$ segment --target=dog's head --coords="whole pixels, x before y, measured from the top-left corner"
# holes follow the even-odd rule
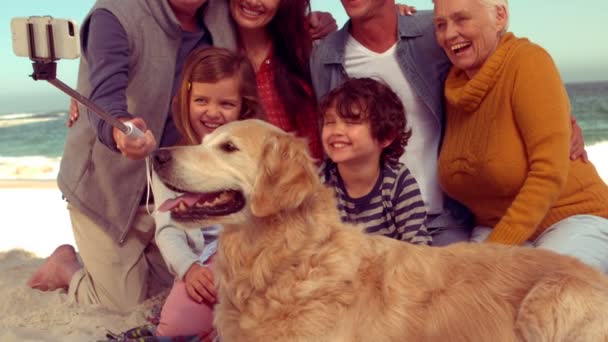
[[[261,218],[273,216],[285,211],[296,210],[307,202],[320,184],[316,169],[309,154],[306,140],[296,137],[262,121],[252,119],[233,122],[222,126],[206,137],[200,145],[179,147],[158,150],[152,157],[153,168],[157,178],[169,189],[178,194],[173,198],[169,199],[156,208],[160,211],[170,211],[173,219],[187,227],[197,227],[212,223],[237,224],[247,222],[251,216]]]

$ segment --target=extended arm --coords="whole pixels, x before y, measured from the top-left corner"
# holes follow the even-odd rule
[[[91,87],[90,99],[106,112],[124,121],[131,121],[145,133],[144,138],[131,139],[98,117],[93,112],[88,113],[89,120],[100,141],[110,149],[121,152],[125,156],[131,159],[142,159],[154,149],[156,141],[143,119],[139,118],[135,119],[128,113],[127,108],[126,90],[129,78],[129,44],[127,35],[116,17],[108,11],[100,9],[92,14],[89,23],[87,33],[83,34],[83,50],[87,60],[89,69],[89,80]]]
[[[91,93],[89,98],[105,111],[119,118],[133,118],[127,111],[126,92],[128,81],[128,62],[129,47],[127,35],[116,17],[106,10],[97,10],[92,14],[89,22],[88,33],[83,38],[83,50],[87,60],[89,71],[89,80],[91,87]],[[88,116],[91,124],[97,133],[99,140],[110,149],[117,150],[112,134],[112,127],[97,117],[94,113],[90,112]]]

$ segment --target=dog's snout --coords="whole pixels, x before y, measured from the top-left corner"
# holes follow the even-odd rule
[[[155,151],[152,156],[152,161],[153,167],[155,171],[158,171],[168,164],[171,160],[172,159],[171,152],[167,150],[160,149],[160,150]]]

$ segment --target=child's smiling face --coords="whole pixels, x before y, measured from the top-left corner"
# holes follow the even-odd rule
[[[242,104],[242,97],[240,93],[239,81],[237,77],[228,77],[212,83],[197,82],[193,82],[191,86],[189,108],[190,110],[189,117],[192,127],[200,141],[206,135],[210,133],[220,126],[226,123],[238,120],[241,112]]]
[[[380,142],[372,136],[368,119],[363,115],[359,118],[344,118],[339,115],[334,107],[330,106],[323,114],[322,139],[323,147],[330,159],[337,164],[355,162],[379,162],[383,150],[388,144]]]

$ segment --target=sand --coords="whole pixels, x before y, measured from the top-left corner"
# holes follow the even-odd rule
[[[2,295],[0,303],[0,341],[45,341],[70,342],[96,341],[104,339],[107,330],[117,333],[139,325],[145,324],[145,315],[149,313],[152,304],[160,303],[159,299],[151,300],[141,305],[128,314],[123,315],[111,312],[98,306],[80,305],[70,302],[64,292],[60,290],[45,293],[29,289],[25,284],[29,276],[44,261],[32,253],[17,249],[6,252],[0,253],[0,291]]]
[[[160,298],[150,300],[126,315],[120,315],[96,306],[77,305],[68,301],[66,295],[61,291],[47,293],[31,290],[25,285],[28,278],[42,262],[58,245],[66,243],[74,244],[66,206],[54,181],[0,181],[0,207],[2,211],[2,236],[0,240],[0,341],[95,341],[103,339],[107,330],[118,332],[146,323],[145,318],[151,305],[160,303]],[[608,182],[608,142],[587,147],[589,155],[605,182]]]
[[[79,305],[69,302],[63,290],[45,293],[29,289],[26,285],[27,279],[57,246],[66,243],[74,244],[66,206],[54,181],[0,181],[0,205],[3,221],[0,245],[0,342],[17,341],[95,341],[103,339],[107,330],[117,333],[146,323],[145,317],[152,305],[160,303],[160,299],[150,300],[126,315],[117,314],[96,306]]]

